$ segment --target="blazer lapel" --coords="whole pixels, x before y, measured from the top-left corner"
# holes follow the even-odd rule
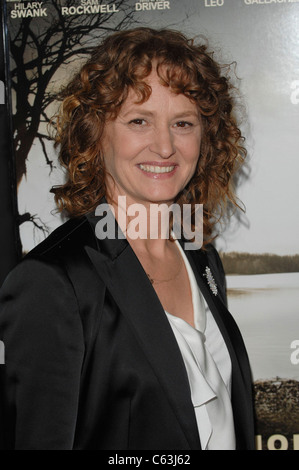
[[[200,449],[200,443],[195,415],[191,399],[190,389],[184,363],[176,341],[162,306],[147,276],[134,252],[126,239],[107,239],[99,244],[99,250],[89,247],[85,248],[100,277],[113,297],[120,310],[130,324],[156,375],[167,396],[179,423],[185,435],[186,440],[191,449]],[[99,217],[89,217],[90,222],[94,227]]]
[[[219,292],[213,293],[212,286],[209,285],[209,280],[207,279],[206,268],[211,270],[209,260],[207,254],[201,250],[199,251],[184,251],[191,265],[199,287],[220,329],[230,353],[232,360],[236,358],[235,349],[236,351],[236,343],[233,348],[233,343],[238,342],[239,335],[239,331],[235,323],[227,320],[230,314],[219,296]],[[213,277],[214,275],[212,271],[210,271]]]

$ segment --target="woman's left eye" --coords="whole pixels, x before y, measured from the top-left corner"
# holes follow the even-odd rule
[[[193,126],[193,124],[189,122],[185,121],[178,121],[175,125],[175,127],[180,128],[188,128]]]

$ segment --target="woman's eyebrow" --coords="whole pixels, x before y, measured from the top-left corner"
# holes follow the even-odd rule
[[[123,113],[121,113],[122,117],[125,117],[132,114],[141,115],[141,114],[145,116],[150,116],[150,117],[155,115],[156,113],[153,111],[146,110],[139,107],[134,107],[136,108],[131,108],[127,111]]]

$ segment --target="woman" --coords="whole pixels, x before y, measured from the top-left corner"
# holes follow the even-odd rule
[[[253,435],[250,370],[243,341],[236,325],[226,308],[224,272],[217,251],[209,244],[218,209],[228,200],[235,202],[231,186],[231,179],[244,153],[241,135],[232,116],[232,100],[228,81],[204,46],[189,41],[180,33],[139,28],[114,34],[96,48],[88,61],[63,92],[63,102],[57,126],[56,142],[60,149],[60,159],[67,172],[66,184],[53,189],[59,208],[68,212],[70,219],[30,253],[8,278],[2,290],[0,317],[1,337],[6,347],[5,420],[5,448],[23,449],[253,449]],[[163,211],[156,219],[156,237],[151,236],[152,208],[182,207],[188,204],[194,212],[199,203],[203,205],[203,248],[186,250],[185,239],[177,237],[170,211]],[[132,208],[143,213],[143,218],[134,219]]]

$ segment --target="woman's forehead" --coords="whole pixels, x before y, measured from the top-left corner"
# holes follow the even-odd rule
[[[137,90],[133,88],[130,89],[128,95],[121,108],[120,113],[123,116],[131,112],[141,110],[145,113],[150,114],[154,114],[159,110],[164,109],[169,111],[181,113],[199,115],[198,108],[194,101],[189,98],[182,93],[175,93],[170,87],[165,85],[165,84],[154,70],[146,79],[145,82],[150,88],[150,93],[146,100],[141,100]]]

